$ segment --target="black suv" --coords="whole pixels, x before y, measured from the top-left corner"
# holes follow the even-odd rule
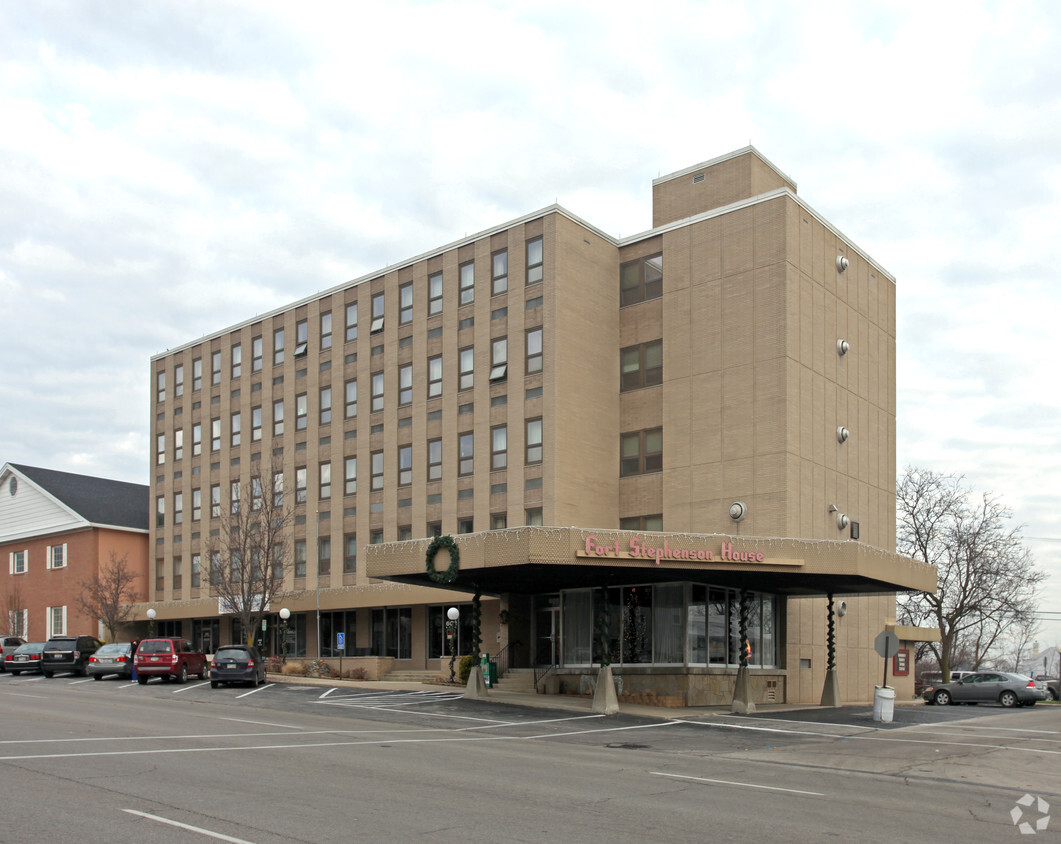
[[[73,672],[82,676],[87,676],[87,667],[89,659],[103,643],[95,637],[87,635],[53,637],[45,643],[41,659],[41,666],[44,677],[49,678],[57,671]]]

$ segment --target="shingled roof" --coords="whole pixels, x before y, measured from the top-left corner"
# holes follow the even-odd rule
[[[147,485],[137,484],[11,463],[7,464],[92,524],[105,525],[149,531],[150,491]]]

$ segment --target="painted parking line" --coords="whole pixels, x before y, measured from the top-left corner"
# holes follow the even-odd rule
[[[652,771],[652,775],[676,779],[728,786],[773,791],[807,796],[824,797],[825,793],[807,791],[778,787],[746,782],[729,781],[713,779],[687,775],[682,775]]]
[[[203,681],[201,682],[184,686],[173,691],[172,694],[175,694],[191,690],[202,687],[208,683],[208,681]]]
[[[248,841],[203,828],[187,824],[163,817],[131,809],[123,809],[124,812],[143,818],[196,833],[219,840],[229,842],[233,844],[254,844]]]
[[[254,688],[244,693],[237,695],[235,699],[240,699],[264,690],[269,688],[274,684],[266,684],[261,686]]]

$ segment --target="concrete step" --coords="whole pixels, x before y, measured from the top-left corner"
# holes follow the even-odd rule
[[[517,692],[519,691],[534,692],[534,673],[533,669],[509,669],[499,680],[496,687],[500,690]]]

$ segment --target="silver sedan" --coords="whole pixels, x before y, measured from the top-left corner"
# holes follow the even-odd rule
[[[983,671],[968,675],[952,683],[930,685],[923,690],[922,696],[927,703],[939,705],[958,704],[997,703],[1005,707],[1032,706],[1037,702],[1046,698],[1046,694],[1031,677],[1013,673]]]

